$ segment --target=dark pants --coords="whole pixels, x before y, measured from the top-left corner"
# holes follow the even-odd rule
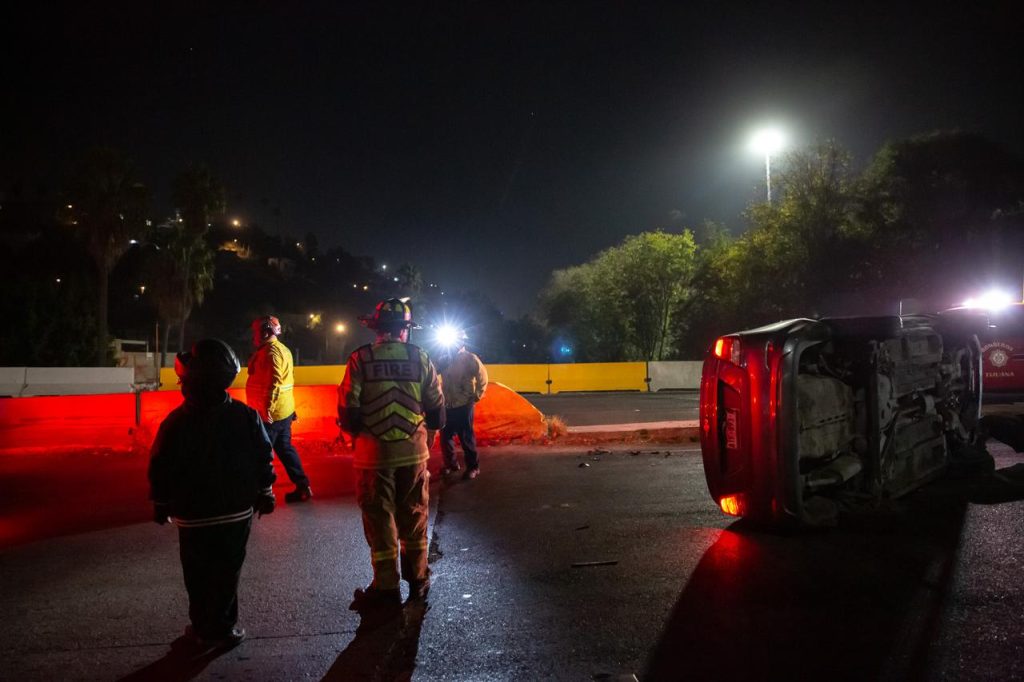
[[[445,465],[452,466],[456,464],[455,449],[455,437],[458,436],[462,448],[467,469],[475,469],[479,466],[474,430],[474,403],[463,406],[446,409],[446,424],[442,431],[441,445]]]
[[[309,485],[309,480],[304,471],[298,454],[293,445],[291,439],[292,421],[296,418],[294,413],[285,419],[268,424],[264,424],[274,451],[284,467],[290,480],[298,487],[305,487]]]
[[[185,584],[189,597],[189,614],[194,632],[200,637],[206,639],[219,639],[228,635],[238,621],[238,606],[237,589],[242,567],[246,554],[246,546],[251,527],[251,518],[244,521],[196,528],[179,528],[180,558],[183,570]]]

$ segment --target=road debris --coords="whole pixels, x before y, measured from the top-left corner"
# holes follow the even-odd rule
[[[577,466],[580,468],[584,468],[592,466],[588,463],[586,462],[582,462]]]
[[[611,454],[611,451],[607,449],[598,447],[593,449],[589,450],[587,454],[590,455],[594,455]]]
[[[585,530],[590,528],[590,524],[585,524],[587,525],[583,525],[576,528],[574,529],[577,531]]]
[[[589,567],[606,566],[615,565],[619,562],[616,560],[605,560],[603,561],[596,561],[578,562],[571,564],[571,568],[580,568]]]

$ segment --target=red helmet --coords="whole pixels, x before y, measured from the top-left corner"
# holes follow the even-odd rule
[[[280,322],[276,317],[267,315],[256,318],[251,325],[254,332],[258,332],[268,334],[275,336],[280,336],[282,332],[282,328]]]

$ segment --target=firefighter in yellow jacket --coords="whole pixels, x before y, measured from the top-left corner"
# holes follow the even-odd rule
[[[373,315],[362,322],[377,333],[375,343],[359,347],[349,358],[345,376],[339,388],[339,426],[353,438],[357,496],[373,568],[373,582],[366,589],[357,589],[351,608],[358,611],[401,606],[399,578],[409,582],[411,600],[425,598],[431,584],[427,562],[428,491],[429,475],[427,468],[430,445],[445,422],[445,408],[437,372],[426,352],[407,342],[412,322],[411,308],[401,299],[389,299],[379,303]]]
[[[247,404],[259,413],[274,450],[295,487],[293,491],[285,494],[285,501],[291,503],[308,501],[312,496],[309,480],[291,440],[292,422],[296,419],[294,393],[293,359],[290,350],[277,339],[283,330],[277,317],[263,315],[252,322],[252,341],[255,350],[248,362],[248,375],[245,388]]]

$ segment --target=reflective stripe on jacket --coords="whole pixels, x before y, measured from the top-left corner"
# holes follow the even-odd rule
[[[488,381],[488,377],[485,367],[476,355],[462,348],[455,356],[449,366],[442,375],[442,384],[446,407],[460,407],[477,402],[483,397]]]
[[[246,403],[259,413],[264,422],[276,422],[291,416],[295,411],[294,390],[294,375],[292,354],[287,347],[272,336],[269,340],[257,349],[250,358],[248,364],[248,377],[246,383]]]
[[[426,440],[425,411],[438,409],[444,405],[437,373],[426,352],[414,345],[395,341],[387,341],[364,346],[353,352],[349,359],[344,379],[339,388],[339,406],[341,410],[358,409],[361,431],[371,437],[364,439],[372,442],[369,448],[361,441],[354,454],[353,464],[355,468],[376,469],[414,465],[427,461],[429,454]]]

